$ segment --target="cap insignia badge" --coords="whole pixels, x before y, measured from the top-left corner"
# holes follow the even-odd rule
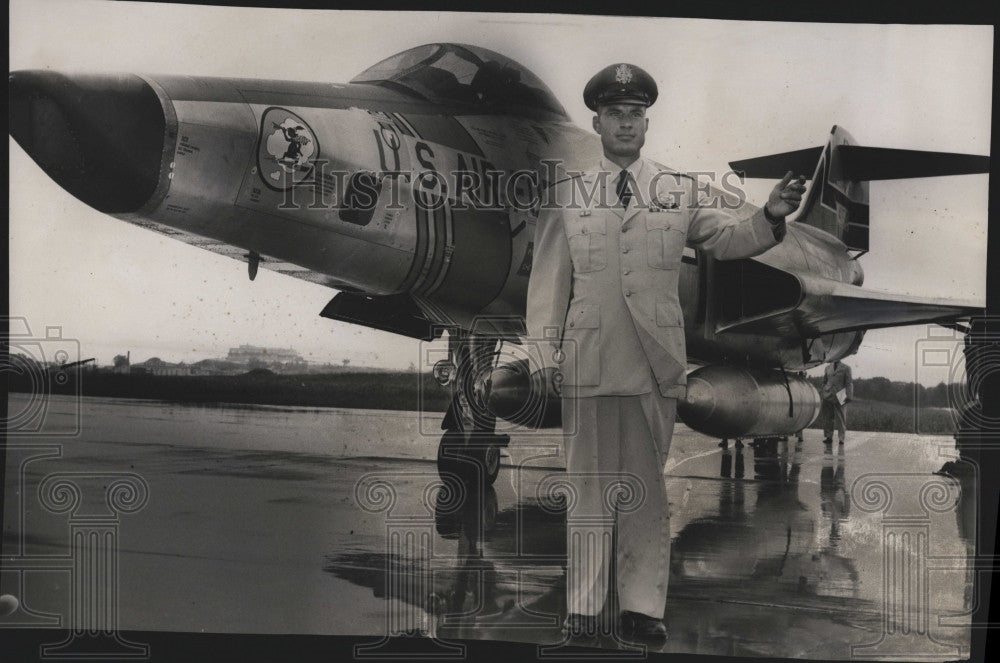
[[[633,72],[630,66],[626,64],[619,64],[616,69],[616,81],[622,84],[629,84],[633,79]]]

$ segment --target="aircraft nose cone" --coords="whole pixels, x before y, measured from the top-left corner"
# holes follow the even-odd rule
[[[50,177],[77,198],[98,210],[110,214],[136,212],[149,200],[158,186],[165,147],[164,135],[166,122],[162,105],[154,90],[142,79],[133,75],[70,75],[46,71],[16,71],[9,74],[10,134]]]

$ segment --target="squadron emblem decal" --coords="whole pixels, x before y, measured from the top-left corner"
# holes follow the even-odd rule
[[[261,131],[258,149],[258,172],[265,185],[274,190],[286,190],[309,178],[314,168],[314,164],[319,155],[319,145],[314,133],[302,119],[290,111],[273,106],[263,113],[261,121]]]
[[[631,68],[628,64],[619,64],[616,69],[616,81],[622,85],[630,83],[633,79],[634,74]]]

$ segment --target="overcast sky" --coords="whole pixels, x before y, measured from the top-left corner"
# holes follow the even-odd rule
[[[248,77],[343,82],[382,58],[425,42],[455,41],[485,46],[520,61],[548,84],[577,124],[589,128],[591,116],[580,95],[591,74],[614,61],[630,61],[648,70],[656,78],[661,97],[651,109],[645,154],[678,169],[723,171],[730,160],[822,145],[834,123],[846,127],[862,145],[989,154],[991,126],[992,26],[850,25],[539,15],[316,11],[224,8],[79,1],[15,0],[10,7],[10,69],[38,68]],[[173,361],[219,356],[240,343],[297,348],[307,359],[400,368],[420,362],[420,344],[397,336],[323,319],[317,315],[336,291],[263,270],[251,284],[244,265],[96,213],[61,190],[10,139],[10,315],[26,317],[36,336],[53,324],[81,342],[83,355],[108,364],[114,355],[131,349],[134,361],[156,356]],[[868,287],[885,291],[985,302],[987,175],[871,183],[871,252],[861,258]],[[868,332],[863,348],[850,362],[857,376],[912,380],[917,373],[914,361],[926,328]],[[747,182],[750,200],[762,204],[773,182]],[[938,374],[920,369],[922,382],[936,383]]]

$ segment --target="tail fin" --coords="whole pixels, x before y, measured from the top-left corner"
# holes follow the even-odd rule
[[[869,250],[869,212],[868,181],[877,180],[984,173],[989,172],[989,157],[973,155],[858,146],[848,132],[834,125],[826,146],[730,162],[730,167],[747,177],[781,179],[789,169],[797,173],[813,172],[813,183],[802,206],[797,222],[813,226],[841,239],[849,249],[864,252]]]

